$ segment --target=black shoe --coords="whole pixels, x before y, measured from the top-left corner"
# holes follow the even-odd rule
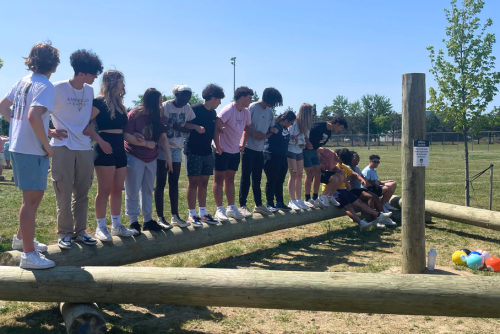
[[[133,230],[134,231],[134,235],[136,235],[136,236],[141,234],[141,226],[138,222],[134,222],[130,224],[129,229]]]
[[[285,203],[280,202],[276,202],[275,208],[278,210],[287,211],[291,211],[292,209],[284,204]]]
[[[144,223],[143,230],[157,231],[161,231],[162,230],[162,226],[157,223],[156,221],[152,220],[149,221]]]

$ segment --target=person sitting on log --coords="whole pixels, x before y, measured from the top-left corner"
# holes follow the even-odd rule
[[[377,155],[371,155],[369,158],[370,161],[368,166],[363,169],[362,174],[368,182],[365,188],[374,193],[378,196],[383,196],[381,201],[383,205],[384,213],[395,209],[389,203],[390,199],[395,192],[397,185],[396,181],[393,180],[381,181],[378,180],[378,176],[376,168],[380,165],[380,157]]]
[[[317,151],[320,160],[321,174],[321,183],[325,184],[325,186],[322,193],[319,197],[319,199],[325,206],[329,206],[330,203],[337,207],[341,204],[334,199],[333,195],[344,180],[344,176],[341,170],[337,168],[338,158],[337,154],[334,151],[321,147],[317,149]]]

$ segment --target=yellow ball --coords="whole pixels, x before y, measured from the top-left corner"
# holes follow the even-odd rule
[[[460,265],[465,265],[467,261],[467,255],[465,252],[458,250],[452,254],[452,260],[455,264]]]

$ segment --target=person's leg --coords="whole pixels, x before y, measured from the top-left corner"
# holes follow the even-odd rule
[[[397,185],[395,181],[384,181],[384,186],[382,186],[382,204],[388,203],[390,199],[393,195],[397,187]]]
[[[127,170],[125,180],[125,213],[129,218],[130,224],[138,222],[138,218],[140,214],[139,209],[139,192],[141,188],[142,181],[145,170],[145,163],[141,160],[127,153]]]
[[[127,167],[123,167],[115,170],[112,189],[109,199],[110,208],[110,212],[112,216],[117,216],[121,215],[122,196],[124,181],[126,177],[127,171]]]
[[[305,167],[306,176],[304,180],[304,189],[306,200],[310,199],[311,197],[311,190],[312,184],[314,177],[314,171],[312,166],[310,167]]]
[[[297,169],[296,169],[295,180],[295,198],[297,199],[301,199],[302,195],[302,184],[304,165],[304,161],[303,159],[301,160],[297,160],[296,165]]]
[[[19,217],[19,222],[20,224],[19,229],[21,233],[18,233],[18,239],[22,239],[23,243],[23,250],[25,254],[31,252],[35,250],[34,244],[35,222],[36,216],[36,212],[42,199],[44,194],[44,190],[23,190],[22,203],[20,210]]]
[[[253,150],[245,148],[243,153],[241,155],[241,174],[239,194],[239,202],[240,206],[246,206],[250,187],[251,174],[253,169],[255,155]]]
[[[288,183],[288,189],[290,200],[294,200],[297,199],[296,196],[296,188],[297,168],[296,164],[297,160],[290,158],[287,159],[288,165],[289,170],[290,168],[290,173]]]
[[[206,208],[207,190],[208,184],[210,177],[210,175],[201,175],[199,178],[197,193],[199,207],[204,208]]]
[[[78,236],[86,233],[88,212],[88,194],[92,185],[94,166],[94,154],[92,150],[84,150],[80,151],[75,151],[75,169],[73,191],[72,209],[74,220],[74,232],[73,236]]]
[[[379,212],[376,211],[360,200],[358,198],[357,200],[352,203],[357,207],[363,212],[370,215],[373,219],[377,218],[379,216]]]
[[[75,151],[70,150],[65,146],[58,147],[54,147],[54,156],[52,157],[51,176],[55,192],[57,207],[58,234],[60,238],[67,235],[73,235],[74,231],[74,223],[72,211],[72,195],[75,178],[76,160]]]
[[[261,182],[263,170],[264,162],[264,157],[263,152],[254,151],[254,156],[252,170],[251,174],[252,184],[252,190],[254,198],[255,206],[259,206],[263,204],[262,201]]]
[[[276,158],[274,154],[266,154],[266,159],[264,165],[264,169],[267,179],[265,189],[266,198],[267,204],[272,205],[274,204],[274,200],[276,185],[277,180],[278,182],[278,171],[279,167],[275,158]]]
[[[97,194],[95,198],[95,213],[97,219],[101,219],[106,217],[106,210],[107,206],[108,198],[110,199],[110,207],[111,205],[111,201],[110,196],[112,192],[114,185],[115,174],[116,170],[115,166],[96,166],[95,169],[97,180]],[[124,177],[126,172],[126,168],[121,168],[125,170]],[[120,197],[120,204],[121,202],[121,195]],[[120,195],[122,190],[120,189]],[[123,182],[122,185],[123,188]]]
[[[226,172],[228,171],[221,171],[215,170],[214,172],[213,191],[214,199],[218,208],[223,206],[223,197],[224,181],[226,177]]]
[[[285,157],[280,156],[279,159],[279,167],[280,167],[277,174],[277,181],[275,184],[275,193],[276,201],[281,203],[283,204],[284,203],[283,192],[283,185],[285,181],[287,172],[288,170],[288,165],[287,161]]]
[[[173,216],[179,214],[178,209],[178,202],[179,194],[178,185],[180,174],[181,167],[182,163],[180,162],[173,162],[173,171],[168,173],[169,195],[170,196],[171,214]]]
[[[348,204],[344,206],[346,213],[351,220],[359,225],[361,221],[361,220],[359,217],[351,204]]]
[[[383,212],[383,206],[380,200],[377,195],[373,193],[368,191],[362,191],[359,196],[360,200],[368,204],[370,207],[379,212]]]
[[[187,197],[188,206],[189,210],[196,210],[196,200],[197,196],[201,182],[201,176],[188,176]],[[206,188],[205,190],[205,197],[206,195]],[[201,204],[200,202],[200,206],[202,206]],[[206,198],[205,201],[206,203]]]
[[[154,192],[155,206],[158,217],[164,217],[164,189],[166,184],[168,171],[165,167],[166,160],[156,159],[157,166],[156,185]]]
[[[141,209],[145,223],[152,220],[152,209],[154,184],[155,180],[157,164],[156,161],[151,161],[153,162],[145,163],[144,173],[142,178],[141,191],[140,190],[141,196],[140,195],[141,204]]]
[[[236,171],[232,170],[228,170],[225,172],[224,187],[224,191],[226,195],[227,201],[228,206],[231,206],[235,204],[235,187],[234,182]]]
[[[313,165],[312,170],[313,168],[313,179],[314,177],[313,184],[313,198],[314,200],[316,196],[319,192],[321,180],[321,169],[319,165],[320,164],[316,165]]]

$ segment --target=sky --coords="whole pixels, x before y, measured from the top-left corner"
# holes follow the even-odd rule
[[[233,69],[230,58],[236,57],[236,86],[247,86],[257,91],[260,97],[265,87],[275,87],[283,94],[284,105],[278,112],[289,106],[297,111],[303,102],[316,104],[319,112],[338,95],[343,95],[353,102],[365,94],[379,94],[389,97],[396,111],[401,112],[401,76],[406,73],[426,73],[426,88],[435,86],[434,78],[429,71],[431,64],[427,47],[444,48],[443,40],[447,23],[443,8],[451,8],[450,0],[390,0],[266,1],[204,1],[200,0],[166,1],[151,0],[147,1],[35,1],[2,1],[0,16],[0,56],[5,65],[0,71],[0,95],[4,95],[16,81],[27,74],[23,61],[35,42],[49,40],[60,50],[61,64],[51,78],[52,82],[68,79],[74,74],[69,63],[70,54],[78,49],[90,49],[99,55],[106,70],[117,69],[124,73],[126,81],[125,105],[133,106],[132,100],[151,86],[170,96],[174,84],[188,84],[199,96],[207,84],[216,83],[224,88],[226,96],[219,108],[231,102],[233,87]],[[494,25],[488,30],[500,39],[500,0],[487,0],[480,17],[493,19]],[[493,52],[500,70],[500,44],[496,43]],[[101,80],[100,76],[93,85],[96,96]],[[490,107],[500,106],[500,97],[496,96]]]

